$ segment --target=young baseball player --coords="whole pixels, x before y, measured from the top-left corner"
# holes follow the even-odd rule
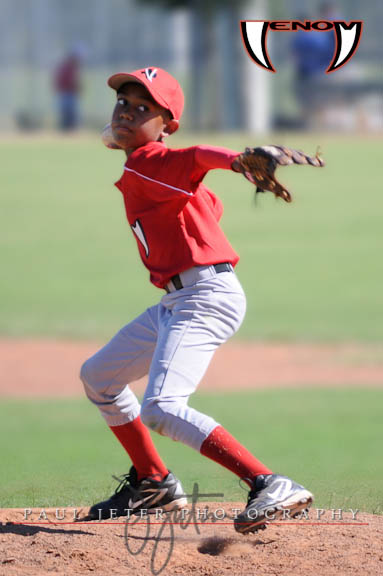
[[[274,474],[211,417],[189,407],[188,402],[205,373],[216,349],[237,331],[245,315],[246,299],[234,270],[239,259],[219,225],[223,209],[221,202],[202,182],[206,174],[211,169],[236,170],[237,152],[218,147],[196,146],[185,149],[169,149],[163,140],[178,129],[184,103],[182,88],[171,75],[159,68],[147,68],[133,72],[115,74],[108,79],[109,86],[116,91],[117,99],[111,122],[108,146],[124,150],[127,158],[122,176],[116,185],[122,194],[128,221],[136,240],[141,259],[150,273],[150,281],[162,292],[160,301],[120,330],[108,344],[83,364],[81,374],[87,396],[100,410],[108,425],[128,454],[133,465],[110,499],[91,506],[90,517],[96,519],[127,515],[127,508],[136,513],[143,509],[150,512],[158,508],[168,511],[185,506],[186,500],[180,481],[169,471],[152,442],[149,429],[183,443],[230,470],[250,486],[247,508],[235,519],[235,529],[244,534],[265,527],[269,517],[278,518],[287,507],[291,516],[310,505],[313,498],[311,493],[285,476]],[[141,406],[129,385],[147,373],[148,383]]]

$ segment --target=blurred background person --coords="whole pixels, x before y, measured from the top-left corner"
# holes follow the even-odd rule
[[[299,108],[300,125],[307,128],[308,121],[318,116],[321,112],[321,105],[323,101],[318,90],[318,83],[328,80],[325,73],[331,62],[335,51],[335,36],[333,30],[323,31],[309,31],[299,30],[292,35],[291,48],[294,70],[293,74],[294,92]],[[328,21],[340,18],[335,4],[331,2],[325,2],[320,5],[318,20]],[[302,21],[315,19],[306,15],[302,15],[297,19]]]
[[[84,49],[80,46],[76,46],[59,62],[54,71],[53,80],[54,90],[56,94],[57,116],[57,126],[62,131],[68,131],[78,129],[80,122],[80,100],[82,85],[81,79],[82,65],[84,58]]]

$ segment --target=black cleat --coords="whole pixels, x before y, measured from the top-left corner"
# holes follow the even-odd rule
[[[136,469],[131,467],[130,472],[118,479],[120,483],[115,492],[108,500],[99,503],[92,506],[89,511],[88,517],[93,520],[97,520],[114,518],[120,516],[127,516],[130,509],[130,514],[137,514],[140,510],[145,509],[149,513],[154,513],[158,508],[165,512],[178,509],[186,506],[187,500],[180,482],[170,471],[164,479],[157,481],[149,476],[138,481]]]
[[[257,531],[261,529],[265,529],[268,523],[278,519],[282,516],[292,518],[304,509],[308,509],[313,501],[313,495],[302,486],[293,481],[287,477],[275,474],[268,475],[260,475],[255,478],[252,489],[249,493],[247,505],[244,511],[235,518],[234,525],[236,531],[245,534]]]

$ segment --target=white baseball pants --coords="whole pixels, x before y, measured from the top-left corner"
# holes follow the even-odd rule
[[[97,405],[109,426],[120,426],[133,420],[141,413],[141,420],[153,430],[198,450],[205,439],[218,424],[214,419],[188,406],[188,399],[195,390],[205,373],[216,349],[237,331],[245,315],[246,301],[243,290],[234,272],[217,273],[212,265],[189,269],[180,276],[184,288],[164,295],[160,302],[146,311],[119,331],[106,346],[85,362],[81,370],[81,376],[88,398]],[[147,386],[141,407],[129,384],[149,373]]]

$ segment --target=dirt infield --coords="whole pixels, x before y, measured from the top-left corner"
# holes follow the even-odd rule
[[[358,386],[379,387],[383,385],[383,344],[344,344],[330,345],[239,343],[227,343],[218,350],[201,385],[201,389],[248,389],[278,387],[337,386]],[[39,340],[14,340],[0,339],[0,396],[32,397],[51,396],[70,396],[83,395],[82,385],[79,379],[79,371],[82,363],[99,349],[102,344],[95,342],[74,342]],[[146,381],[142,380],[134,384],[134,390],[139,392],[143,390]]]
[[[25,524],[24,510],[0,510],[0,576],[41,576],[52,574],[75,576],[82,574],[144,576],[157,573],[168,557],[170,548],[174,545],[169,561],[161,575],[201,576],[260,576],[267,575],[290,576],[305,576],[316,573],[324,575],[380,575],[383,571],[383,516],[358,513],[356,518],[346,509],[341,521],[327,510],[322,516],[314,507],[308,517],[296,521],[286,520],[269,526],[266,531],[255,535],[241,536],[232,527],[233,508],[243,509],[243,503],[202,503],[198,507],[209,509],[211,521],[182,528],[177,524],[165,524],[160,518],[148,527],[143,518],[139,525],[129,526],[126,539],[126,524],[120,519],[108,522],[85,522],[86,510],[78,511],[73,523],[73,510],[32,510],[27,519],[32,524]],[[201,386],[205,389],[235,389],[301,386],[358,386],[379,387],[383,386],[383,347],[379,345],[365,345],[347,344],[315,346],[299,344],[243,344],[231,343],[219,350]],[[44,397],[84,395],[78,375],[82,362],[99,348],[99,343],[10,340],[2,339],[0,343],[0,397]],[[134,388],[142,392],[145,383],[141,381]],[[201,522],[201,518],[190,515],[192,521]]]
[[[66,576],[85,574],[143,576],[157,573],[168,562],[161,574],[166,575],[195,576],[200,575],[261,576],[265,575],[302,576],[321,574],[328,576],[351,575],[381,575],[383,568],[383,553],[381,547],[383,536],[383,517],[359,514],[354,521],[350,512],[344,514],[342,521],[332,520],[329,512],[317,520],[318,512],[313,508],[308,518],[295,521],[288,520],[273,524],[260,533],[244,536],[237,534],[232,527],[233,508],[242,508],[242,503],[217,503],[203,503],[211,518],[216,516],[220,520],[201,524],[195,508],[194,515],[184,516],[183,525],[171,523],[177,518],[170,517],[167,525],[162,518],[153,518],[150,525],[142,518],[137,525],[126,524],[123,519],[107,522],[80,522],[64,524],[72,519],[72,511],[66,510],[67,518],[60,523],[55,517],[55,511],[46,511],[48,520],[40,524],[22,525],[17,523],[23,520],[22,512],[14,510],[2,515],[3,523],[0,527],[0,539],[3,551],[0,561],[0,574],[16,576],[41,576],[51,574]],[[41,511],[35,510],[33,518],[37,519]],[[58,515],[63,517],[65,511],[59,510]]]

